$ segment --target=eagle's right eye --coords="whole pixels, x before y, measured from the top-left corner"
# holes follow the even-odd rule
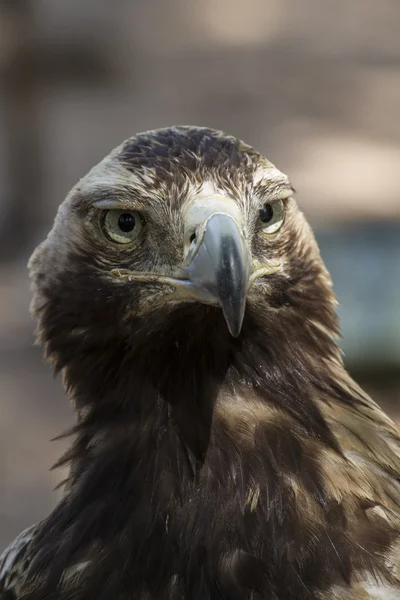
[[[103,230],[109,239],[119,244],[127,244],[134,241],[141,233],[143,226],[143,221],[141,215],[136,211],[113,209],[105,211],[102,221]]]

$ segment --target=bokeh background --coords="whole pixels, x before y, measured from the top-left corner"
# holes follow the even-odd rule
[[[24,527],[44,516],[55,504],[58,494],[52,490],[63,474],[48,470],[63,450],[65,443],[48,441],[69,425],[73,417],[59,380],[54,380],[33,342],[33,326],[28,311],[30,297],[26,263],[33,248],[49,230],[58,205],[78,179],[116,145],[137,131],[174,124],[198,124],[223,129],[254,144],[291,177],[302,207],[313,224],[340,300],[347,366],[360,382],[397,419],[400,415],[400,23],[400,0],[245,0],[67,0],[0,0],[0,550]]]

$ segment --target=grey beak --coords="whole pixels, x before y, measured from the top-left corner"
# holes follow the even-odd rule
[[[224,315],[229,330],[232,336],[237,337],[240,333],[244,316],[251,264],[249,251],[235,219],[227,214],[217,213],[210,216],[202,230],[202,234],[189,258],[189,262],[185,269],[185,274],[198,290],[199,294],[220,305]]]

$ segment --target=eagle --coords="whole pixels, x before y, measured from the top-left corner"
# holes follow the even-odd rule
[[[68,467],[62,499],[48,517],[20,534],[0,559],[0,600],[353,600],[400,599],[400,430],[346,372],[338,343],[339,327],[332,284],[311,229],[296,202],[294,190],[287,177],[250,145],[223,132],[195,126],[175,126],[141,133],[126,140],[79,181],[61,205],[47,239],[34,252],[29,262],[38,340],[56,373],[60,373],[76,413],[69,449],[57,464]]]

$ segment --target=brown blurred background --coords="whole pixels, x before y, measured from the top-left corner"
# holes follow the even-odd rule
[[[59,380],[54,381],[50,369],[42,361],[40,349],[33,346],[33,326],[28,311],[30,297],[26,263],[33,248],[49,230],[57,207],[80,176],[125,138],[141,130],[174,124],[200,124],[223,129],[258,147],[291,178],[301,204],[315,228],[339,298],[347,365],[364,387],[397,419],[400,385],[400,0],[340,0],[322,2],[318,0],[115,0],[67,0],[0,0],[0,550],[24,527],[44,516],[55,504],[58,494],[51,491],[63,473],[48,471],[65,446],[60,442],[48,442],[71,422],[71,413]]]

